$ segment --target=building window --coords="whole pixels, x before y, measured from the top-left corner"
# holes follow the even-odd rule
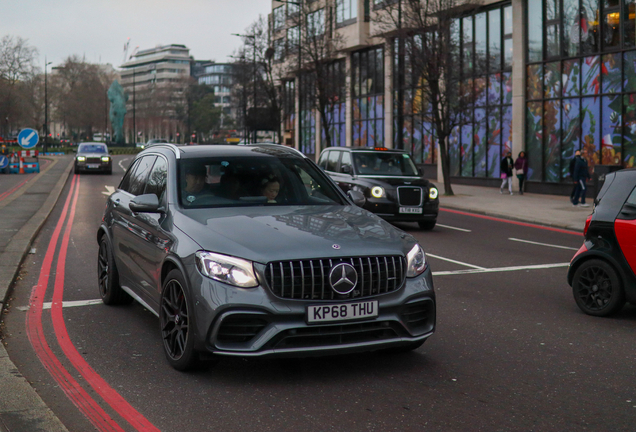
[[[299,13],[300,9],[300,5],[297,3],[287,3],[287,16],[290,17],[297,16]]]
[[[297,49],[298,49],[299,37],[299,26],[295,26],[287,29],[287,50],[290,51]]]
[[[274,51],[274,61],[279,62],[283,60],[285,55],[285,38],[279,38],[281,39],[276,39],[273,41]]]
[[[339,24],[344,23],[350,20],[356,19],[357,15],[357,0],[336,0],[336,23]]]
[[[487,10],[482,10],[457,19],[454,24],[453,35],[455,39],[453,45],[458,47],[461,54],[460,102],[464,108],[459,117],[459,124],[453,130],[449,139],[451,175],[466,177],[500,178],[500,160],[512,148],[512,8],[509,3]]]
[[[290,136],[294,137],[295,123],[295,81],[285,81],[283,91],[283,126],[285,132],[291,132]]]
[[[330,144],[332,146],[346,146],[346,65],[345,60],[340,60],[330,64],[327,68],[326,74],[328,101],[327,117],[325,121],[328,121]],[[327,143],[324,130],[322,132],[323,142]]]
[[[307,15],[307,22],[308,32],[309,36],[315,37],[324,35],[325,29],[325,25],[324,8],[318,10]]]
[[[300,146],[299,150],[306,155],[314,155],[316,150],[316,119],[314,107],[315,107],[315,76],[312,74],[302,74],[300,78]]]
[[[384,146],[384,51],[382,47],[369,49],[352,53],[353,115],[353,146]]]
[[[280,6],[278,7],[273,9],[273,27],[274,31],[276,31],[284,27],[285,23],[286,16],[285,15],[285,10],[284,6]]]
[[[526,83],[526,146],[529,162],[529,180],[552,183],[570,182],[569,163],[577,149],[585,149],[590,171],[596,164],[635,167],[636,154],[636,53],[634,3],[629,0],[529,0],[527,20],[528,29]]]

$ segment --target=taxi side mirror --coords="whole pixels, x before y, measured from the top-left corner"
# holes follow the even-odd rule
[[[352,167],[349,165],[343,165],[341,169],[343,173],[351,175],[352,173]]]
[[[361,207],[366,203],[366,199],[363,193],[359,191],[355,190],[352,189],[347,192],[347,195],[356,206]]]

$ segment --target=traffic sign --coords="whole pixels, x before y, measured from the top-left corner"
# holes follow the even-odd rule
[[[39,138],[38,132],[33,129],[27,128],[20,131],[18,135],[18,143],[22,148],[29,149],[34,148],[38,144]]]
[[[7,157],[0,155],[0,169],[3,169],[7,167],[9,163],[9,161]]]

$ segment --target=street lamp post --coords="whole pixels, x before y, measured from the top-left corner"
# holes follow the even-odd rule
[[[256,80],[257,76],[256,65],[256,35],[243,35],[235,33],[231,35],[252,39],[253,55],[253,108],[256,109]],[[256,129],[253,130],[252,142],[256,144],[257,138],[257,133]]]
[[[48,138],[48,86],[47,73],[48,65],[52,64],[52,62],[47,62],[47,59],[45,55],[45,110],[44,131],[44,135],[45,135],[44,139],[43,148],[45,154],[47,152]]]

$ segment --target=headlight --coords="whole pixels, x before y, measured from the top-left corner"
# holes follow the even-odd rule
[[[82,162],[83,162],[87,159],[83,156],[78,156],[77,159],[77,161]]]
[[[376,186],[371,189],[371,195],[376,198],[381,198],[385,196],[385,191],[383,188],[379,186]]]
[[[204,275],[221,282],[244,288],[250,288],[258,286],[258,282],[255,275],[252,262],[245,260],[228,256],[203,251],[199,251],[195,253],[198,270]]]
[[[109,162],[110,160],[111,159],[107,156],[103,156],[102,158],[101,156],[101,160],[104,162]]]
[[[434,187],[431,187],[429,191],[429,198],[433,200],[437,198],[439,194],[438,189]]]
[[[407,277],[415,277],[421,274],[426,270],[427,266],[425,255],[424,251],[419,244],[416,244],[407,255]]]

